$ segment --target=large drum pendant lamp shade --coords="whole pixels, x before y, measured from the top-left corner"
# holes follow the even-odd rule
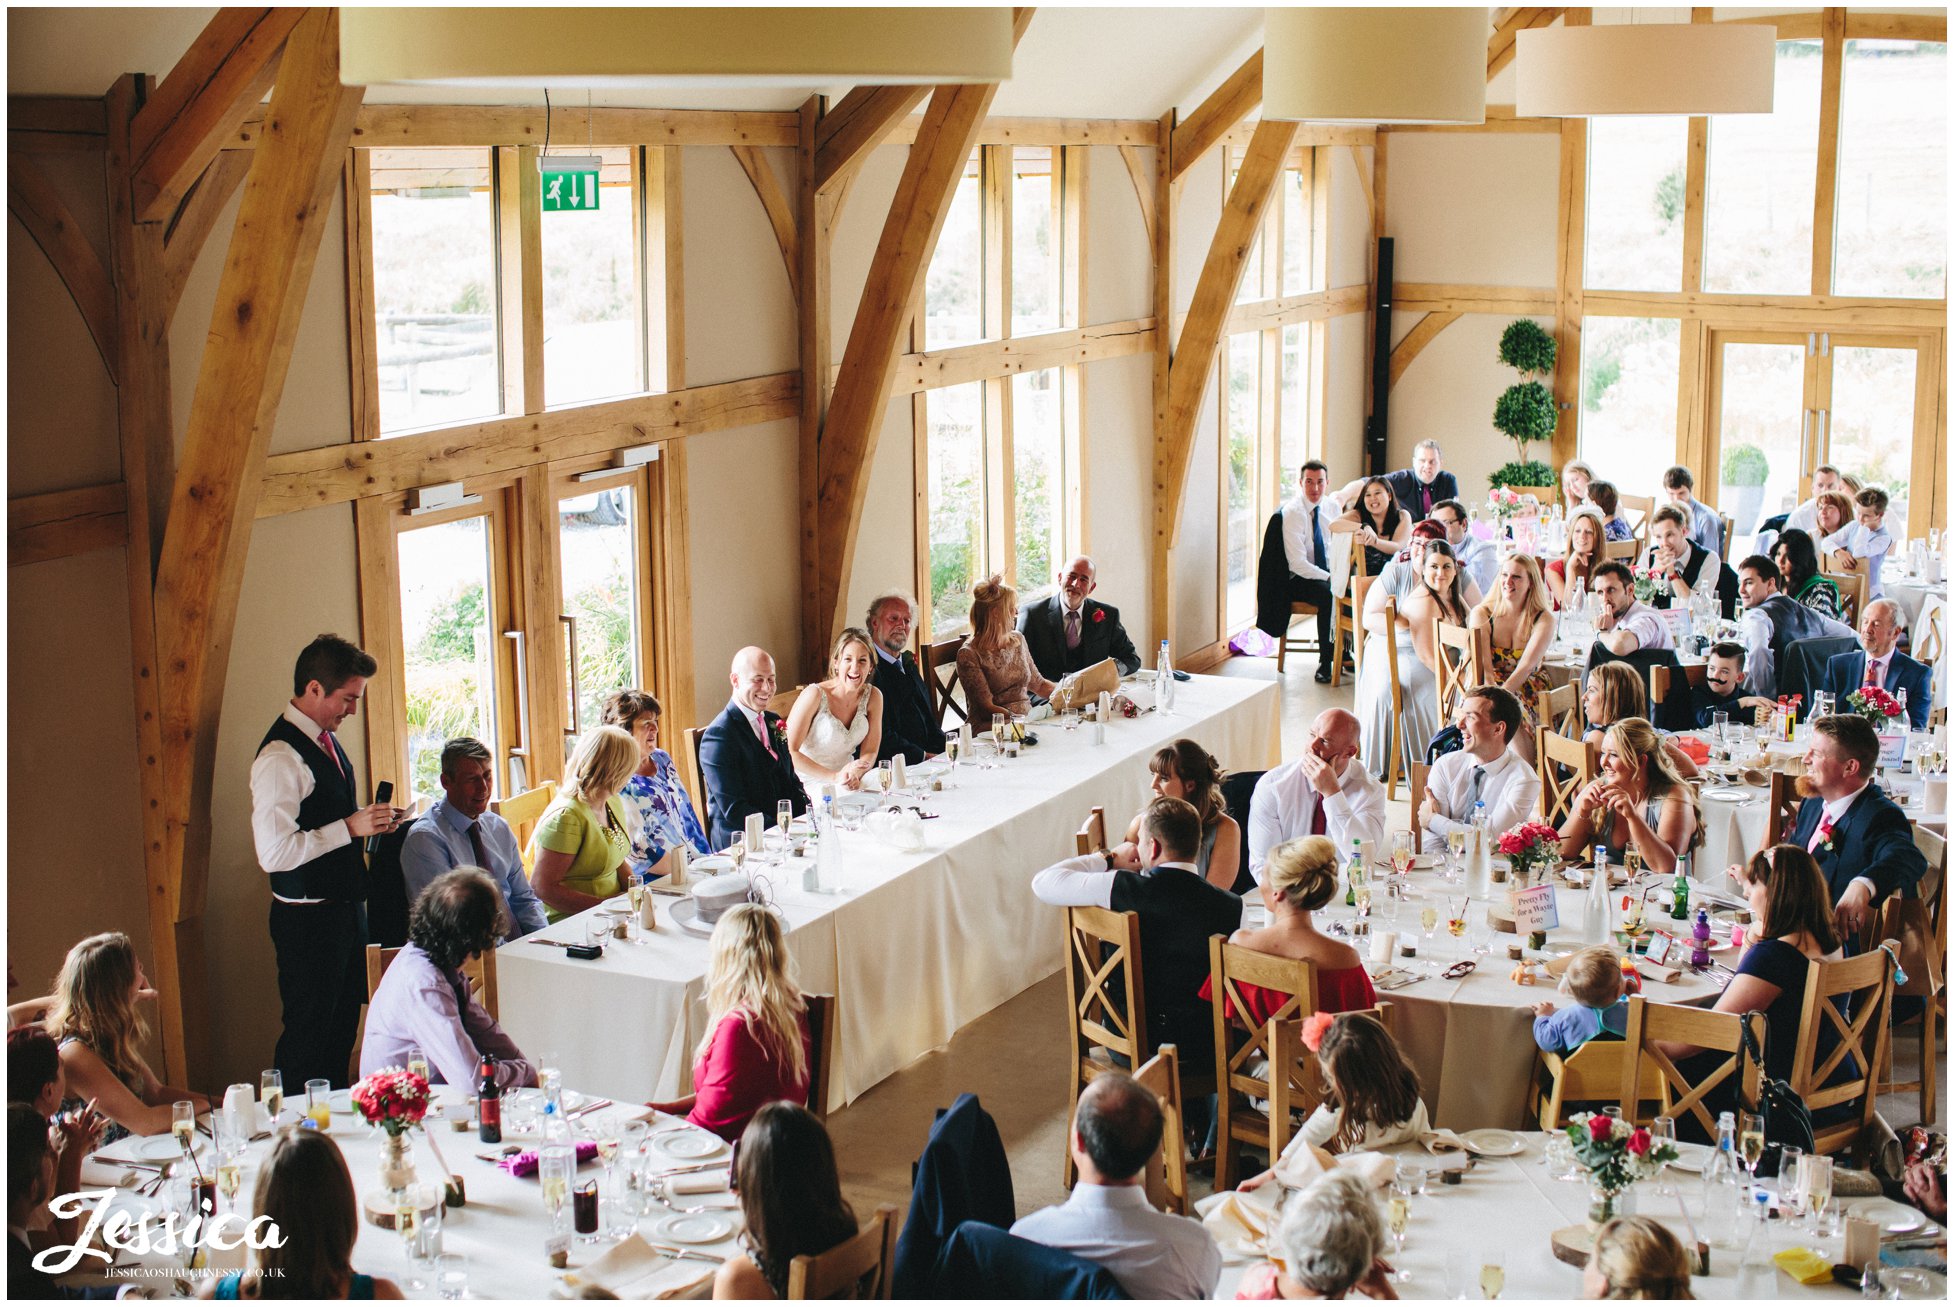
[[[1007,81],[1013,49],[1011,8],[779,8],[345,7],[340,11],[342,81],[347,85],[404,84],[479,86],[625,87],[672,82],[800,87],[836,83],[929,84]]]
[[[1486,7],[1359,8],[1302,6],[1266,9],[1262,118],[1357,123],[1483,123],[1489,15]]]
[[[1516,51],[1516,113],[1522,117],[1574,117],[1616,115],[1700,115],[1771,112],[1773,105],[1777,29],[1767,24],[1633,24],[1538,28],[1519,32]]]

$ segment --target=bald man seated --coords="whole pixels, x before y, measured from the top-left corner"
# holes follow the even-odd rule
[[[1096,566],[1091,558],[1083,555],[1072,558],[1057,579],[1058,589],[1053,595],[1024,607],[1018,624],[1039,673],[1051,682],[1112,657],[1123,677],[1139,669],[1140,658],[1120,621],[1118,609],[1089,598],[1096,588]]]
[[[750,645],[735,654],[730,673],[732,700],[701,736],[700,763],[708,796],[709,831],[714,850],[726,849],[743,830],[747,815],[761,813],[770,827],[775,822],[778,802],[789,801],[796,816],[807,811],[808,797],[794,769],[782,717],[766,710],[776,688],[775,663],[765,650]]]

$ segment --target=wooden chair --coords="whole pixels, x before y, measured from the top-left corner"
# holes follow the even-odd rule
[[[557,788],[555,782],[545,781],[539,785],[491,804],[491,810],[500,815],[511,828],[526,873],[533,870],[533,854],[531,840],[536,825],[555,797]]]
[[[804,684],[777,691],[768,701],[767,711],[785,719],[791,712],[800,695],[807,688]]]
[[[894,1205],[881,1204],[857,1235],[821,1254],[796,1256],[789,1264],[786,1298],[790,1300],[887,1299],[891,1297],[895,1249],[900,1223]]]
[[[1940,659],[1946,646],[1943,624],[1945,620],[1945,606],[1930,598],[1924,605],[1914,628],[1910,656],[1932,668]]]
[[[1602,561],[1616,560],[1633,563],[1644,547],[1638,538],[1624,541],[1604,541],[1602,547]]]
[[[967,640],[968,635],[959,635],[951,638],[922,646],[921,668],[939,724],[946,728],[968,720],[967,706],[960,700],[960,684],[955,656]]]
[[[1536,718],[1544,729],[1554,731],[1570,738],[1579,738],[1585,731],[1581,698],[1581,685],[1577,678],[1560,686],[1537,692],[1535,699]]]
[[[1317,605],[1304,601],[1292,601],[1289,621],[1278,641],[1276,662],[1279,676],[1283,675],[1286,669],[1286,656],[1292,649],[1299,653],[1314,652],[1320,661],[1324,653],[1314,635],[1299,637],[1293,634],[1295,620],[1300,617],[1314,618],[1321,612]],[[1313,631],[1313,625],[1305,629]]]
[[[1547,729],[1544,724],[1538,729],[1536,763],[1541,783],[1541,812],[1544,823],[1559,826],[1568,816],[1579,793],[1599,773],[1599,755],[1597,747],[1591,742],[1568,737]]]
[[[1655,507],[1655,499],[1651,496],[1646,496],[1618,493],[1618,513],[1629,522],[1636,541],[1643,547],[1647,547],[1650,523]],[[1640,516],[1630,517],[1631,512]]]
[[[1076,1176],[1069,1143],[1069,1126],[1083,1087],[1099,1074],[1119,1067],[1118,1057],[1130,1068],[1145,1060],[1147,1035],[1142,978],[1138,914],[1085,907],[1067,908],[1067,1016],[1074,1069],[1070,1078],[1070,1104],[1062,1183],[1069,1191]]]
[[[1489,681],[1492,661],[1489,626],[1475,628],[1457,625],[1434,618],[1435,638],[1439,665],[1436,671],[1438,718],[1441,724],[1452,723],[1462,700],[1470,690]],[[1414,790],[1414,807],[1418,791]]]
[[[499,994],[496,963],[497,951],[491,948],[464,963],[461,969],[468,978],[482,1005],[490,1016],[499,1019]],[[385,971],[401,950],[370,943],[364,951],[368,1001],[377,992]]]
[[[1719,559],[1728,562],[1731,558],[1731,548],[1734,537],[1734,519],[1728,514],[1719,513],[1721,547],[1718,552]]]
[[[1387,799],[1395,803],[1399,780],[1414,754],[1406,728],[1403,695],[1399,671],[1398,644],[1395,634],[1397,622],[1397,600],[1393,598],[1386,600],[1384,610],[1386,637],[1383,642],[1389,675],[1390,699],[1390,740],[1387,759]]]
[[[1913,839],[1928,863],[1928,877],[1920,883],[1918,900],[1888,896],[1868,933],[1871,941],[1899,939],[1910,925],[1918,929],[1918,915],[1924,914],[1930,945],[1923,964],[1909,963],[1907,985],[1895,987],[1894,995],[1921,999],[1921,1011],[1908,1019],[1918,1021],[1919,1079],[1908,1082],[1882,1082],[1881,1093],[1890,1095],[1918,1090],[1920,1121],[1930,1125],[1937,1121],[1937,1093],[1939,1066],[1938,1031],[1946,1010],[1944,961],[1948,955],[1944,894],[1947,864],[1947,845],[1945,837],[1915,824]],[[1893,1043],[1889,1042],[1885,1073],[1891,1075]],[[1895,1042],[1900,1021],[1895,1018]]]
[[[1431,768],[1421,760],[1414,759],[1410,767],[1408,786],[1408,799],[1411,809],[1410,818],[1414,852],[1424,853],[1422,824],[1417,817],[1419,806],[1423,801],[1424,792],[1428,785]]]
[[[807,1108],[813,1114],[824,1121],[829,1109],[837,1039],[836,1000],[834,995],[803,994],[810,1036],[811,1052]]]
[[[1665,703],[1671,691],[1673,677],[1672,668],[1667,664],[1654,664],[1649,668],[1651,705]],[[1681,665],[1681,671],[1687,684],[1693,687],[1705,685],[1707,677],[1707,663]]]
[[[1272,1065],[1269,1084],[1271,1093],[1269,1101],[1270,1160],[1271,1165],[1289,1145],[1296,1125],[1324,1101],[1327,1092],[1317,1055],[1304,1043],[1302,1034],[1307,1015],[1269,1022]],[[1369,1015],[1395,1037],[1395,1009],[1391,1003],[1379,1002],[1376,1006],[1341,1015]]]
[[[1538,1049],[1535,1075],[1529,1087],[1528,1111],[1537,1119],[1540,1130],[1555,1131],[1563,1126],[1563,1106],[1568,1103],[1615,1101],[1622,1091],[1623,1067],[1628,1047],[1623,1041],[1595,1039],[1564,1055]],[[1656,1069],[1651,1061],[1643,1063],[1637,1095],[1643,1103],[1660,1096]]]
[[[1362,619],[1364,602],[1374,578],[1353,574],[1348,595],[1338,597],[1334,600],[1335,612],[1333,624],[1335,646],[1332,679],[1333,686],[1341,686],[1343,674],[1342,668],[1344,651],[1349,651],[1355,675],[1360,679],[1365,643]]]
[[[701,823],[709,828],[709,813],[710,809],[707,779],[702,764],[702,739],[705,728],[686,728],[684,734],[686,745],[685,755],[691,767],[690,790]]]
[[[1156,1209],[1183,1216],[1189,1215],[1186,1149],[1183,1145],[1184,1116],[1176,1045],[1169,1043],[1160,1046],[1153,1057],[1133,1072],[1133,1078],[1154,1093],[1160,1102],[1163,1118],[1162,1142],[1146,1166],[1146,1188],[1148,1199]]]
[[[1841,621],[1856,628],[1859,615],[1868,598],[1869,577],[1863,572],[1836,572],[1822,568],[1822,575],[1836,586],[1839,592]]]
[[[1893,962],[1882,949],[1833,963],[1813,959],[1808,965],[1803,1007],[1790,1078],[1792,1087],[1815,1117],[1828,1108],[1858,1102],[1858,1109],[1849,1120],[1815,1129],[1816,1152],[1829,1154],[1859,1148],[1859,1142],[1877,1109],[1878,1077],[1889,1051]],[[1858,1074],[1832,1085],[1826,1083],[1848,1055],[1854,1060]],[[1821,1031],[1830,1030],[1838,1040],[1821,1060],[1819,1052]]]
[[[1096,806],[1091,808],[1088,817],[1076,834],[1076,851],[1079,856],[1105,851],[1108,847],[1104,807]]]
[[[1214,1191],[1231,1190],[1239,1180],[1240,1148],[1244,1143],[1271,1150],[1271,1117],[1253,1108],[1248,1099],[1272,1099],[1271,1069],[1278,1065],[1269,1038],[1276,1022],[1310,1015],[1316,1008],[1315,967],[1306,960],[1278,957],[1226,942],[1220,935],[1210,940],[1213,1021],[1218,1102]],[[1265,1022],[1253,1021],[1241,986],[1250,985],[1291,995]],[[1260,1074],[1252,1074],[1248,1068],[1259,1058],[1263,1064]]]
[[[1795,827],[1799,810],[1803,801],[1796,791],[1796,778],[1785,772],[1773,770],[1770,777],[1764,844],[1767,849],[1781,843]]]
[[[1695,1007],[1652,1003],[1642,996],[1631,997],[1625,1043],[1626,1054],[1617,1091],[1622,1114],[1637,1124],[1647,1124],[1653,1117],[1640,1113],[1644,1095],[1645,1064],[1652,1064],[1658,1080],[1654,1097],[1659,1106],[1658,1114],[1680,1121],[1685,1112],[1693,1115],[1709,1138],[1716,1138],[1716,1120],[1703,1104],[1704,1097],[1734,1075],[1738,1077],[1737,1090],[1742,1101],[1756,1103],[1762,1067],[1741,1052],[1743,1023],[1749,1022],[1758,1047],[1762,1050],[1766,1024],[1762,1013],[1739,1014],[1717,1012]],[[1729,1055],[1711,1068],[1700,1082],[1693,1085],[1656,1044],[1669,1040]]]

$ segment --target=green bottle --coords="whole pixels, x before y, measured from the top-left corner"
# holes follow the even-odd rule
[[[1679,868],[1673,887],[1674,899],[1670,915],[1675,920],[1687,921],[1689,917],[1690,890],[1687,876]]]
[[[1362,839],[1353,839],[1347,872],[1347,885],[1345,905],[1354,909],[1356,905],[1355,890],[1360,879],[1363,875],[1362,858]]]

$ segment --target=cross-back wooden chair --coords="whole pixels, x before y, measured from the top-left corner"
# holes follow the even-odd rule
[[[1584,732],[1585,726],[1581,701],[1581,685],[1576,678],[1558,687],[1538,691],[1535,696],[1536,718],[1544,729],[1554,731],[1570,738],[1579,738]]]
[[[1658,705],[1667,701],[1672,688],[1674,673],[1668,664],[1655,664],[1649,668],[1651,705]],[[1705,684],[1708,670],[1706,663],[1682,665],[1681,671],[1686,683],[1693,687]]]
[[[690,790],[698,816],[702,824],[709,823],[709,799],[707,778],[702,765],[702,742],[704,728],[694,727],[685,729],[684,735],[686,744],[685,756],[691,767]]]
[[[1720,548],[1717,554],[1721,560],[1728,561],[1731,557],[1731,548],[1734,538],[1734,519],[1728,514],[1719,513],[1720,531]]]
[[[1623,561],[1633,563],[1644,547],[1637,538],[1623,541],[1604,541],[1602,547],[1602,561]]]
[[[463,963],[461,970],[470,980],[480,1002],[490,1016],[499,1019],[499,993],[496,962],[497,949],[490,948]],[[401,950],[397,948],[385,948],[377,944],[367,944],[365,952],[365,965],[368,1001],[377,992],[386,970]]]
[[[1067,910],[1066,968],[1069,1030],[1074,1068],[1070,1078],[1071,1104],[1062,1180],[1069,1191],[1076,1175],[1069,1145],[1070,1123],[1083,1087],[1099,1074],[1120,1067],[1114,1057],[1125,1058],[1124,1066],[1138,1066],[1145,1059],[1147,1038],[1138,914],[1086,907],[1072,907]]]
[[[1183,1145],[1184,1121],[1177,1048],[1173,1043],[1160,1045],[1153,1057],[1133,1071],[1133,1078],[1154,1093],[1160,1102],[1163,1118],[1162,1142],[1145,1168],[1147,1198],[1156,1209],[1183,1216],[1189,1215],[1186,1150]]]
[[[1914,841],[1928,863],[1928,874],[1918,887],[1918,899],[1889,895],[1861,946],[1878,940],[1903,939],[1909,930],[1925,935],[1928,948],[1902,954],[1907,960],[1907,984],[1895,986],[1894,995],[1920,999],[1919,1011],[1904,1019],[1918,1024],[1918,1079],[1909,1082],[1883,1081],[1880,1092],[1893,1095],[1918,1090],[1920,1120],[1931,1125],[1937,1120],[1939,1063],[1938,1030],[1946,1010],[1944,961],[1948,955],[1947,927],[1944,905],[1948,845],[1944,836],[1915,824]],[[1886,1074],[1891,1074],[1893,1050],[1901,1021],[1896,1012],[1893,1041],[1889,1041]]]
[[[1651,520],[1656,505],[1654,497],[1622,493],[1618,493],[1618,513],[1629,522],[1636,542],[1643,547],[1647,547]]]
[[[1311,1015],[1316,1009],[1315,967],[1306,960],[1278,957],[1229,943],[1219,935],[1210,940],[1213,1024],[1218,1103],[1214,1189],[1219,1192],[1235,1188],[1242,1144],[1271,1148],[1271,1118],[1251,1106],[1249,1098],[1270,1101],[1272,1069],[1278,1065],[1269,1040],[1275,1022]],[[1256,1021],[1242,989],[1245,984],[1291,996],[1264,1021]]]
[[[1791,1086],[1815,1117],[1830,1108],[1857,1102],[1857,1110],[1846,1121],[1815,1128],[1815,1152],[1830,1154],[1850,1149],[1856,1150],[1877,1108],[1878,1077],[1889,1051],[1893,961],[1884,950],[1877,948],[1863,955],[1834,962],[1809,961],[1798,1037],[1792,1063]],[[1850,1056],[1858,1074],[1831,1084],[1826,1083]],[[1835,1036],[1837,1042],[1821,1056],[1821,1034]]]
[[[1796,790],[1796,778],[1785,772],[1773,770],[1770,777],[1766,816],[1764,847],[1769,848],[1783,841],[1795,827],[1799,809],[1803,801]]]
[[[1541,812],[1544,823],[1557,826],[1567,818],[1579,793],[1599,773],[1599,751],[1593,743],[1579,738],[1570,738],[1547,728],[1544,723],[1537,732],[1536,765],[1541,783]]]
[[[1418,810],[1429,782],[1431,767],[1420,759],[1413,759],[1409,770],[1408,791],[1411,808],[1411,829],[1414,852],[1424,853],[1422,823],[1418,818]]]
[[[490,808],[503,818],[510,827],[526,872],[532,872],[534,857],[530,842],[536,825],[555,797],[557,787],[554,782],[544,781],[540,785],[492,803]]]
[[[837,1040],[836,996],[832,995],[804,993],[811,1046],[807,1108],[815,1116],[825,1120],[829,1106]]]
[[[1569,1103],[1614,1102],[1622,1091],[1623,1064],[1627,1056],[1627,1044],[1617,1040],[1595,1039],[1564,1055],[1538,1049],[1535,1073],[1529,1087],[1528,1108],[1542,1130],[1553,1131],[1563,1127],[1564,1106]],[[1660,1093],[1654,1062],[1643,1062],[1637,1096],[1644,1103],[1658,1098]]]
[[[962,699],[956,657],[969,636],[965,634],[922,645],[920,661],[924,679],[938,723],[946,728],[968,720],[968,712]]]
[[[804,684],[777,691],[768,701],[767,711],[785,719],[791,712],[800,695],[808,687]]]
[[[1838,588],[1840,603],[1840,620],[1855,628],[1868,596],[1869,578],[1865,572],[1837,572],[1821,567],[1821,574]]]
[[[1303,1029],[1310,1013],[1269,1022],[1271,1058],[1269,1113],[1269,1158],[1271,1166],[1288,1146],[1299,1123],[1324,1101],[1327,1093],[1318,1057],[1303,1040]],[[1373,1007],[1339,1015],[1370,1015],[1395,1037],[1395,1007],[1390,1003],[1380,1002]]]
[[[1643,1113],[1645,1064],[1653,1064],[1657,1079],[1655,1098],[1659,1114],[1680,1121],[1685,1113],[1693,1115],[1710,1139],[1716,1136],[1716,1120],[1704,1105],[1704,1097],[1735,1076],[1737,1092],[1743,1101],[1755,1104],[1762,1072],[1758,1063],[1742,1053],[1742,1029],[1749,1022],[1758,1048],[1764,1048],[1765,1020],[1762,1013],[1737,1014],[1712,1011],[1695,1007],[1652,1003],[1642,996],[1632,997],[1624,1043],[1627,1051],[1616,1093],[1623,1115],[1638,1124],[1646,1124],[1653,1118]],[[1709,1068],[1699,1082],[1692,1084],[1671,1058],[1655,1045],[1661,1042],[1678,1042],[1729,1055]]]
[[[1456,625],[1435,617],[1435,635],[1438,663],[1436,674],[1438,719],[1441,724],[1452,723],[1460,705],[1469,690],[1489,682],[1492,663],[1489,627],[1471,627]],[[1414,806],[1419,792],[1413,788]]]
[[[1386,600],[1384,608],[1386,638],[1382,641],[1388,669],[1390,700],[1390,739],[1387,754],[1387,798],[1395,803],[1399,780],[1406,772],[1413,753],[1406,726],[1403,692],[1399,671],[1398,644],[1395,634],[1398,616],[1396,597]]]
[[[1362,621],[1364,601],[1375,579],[1353,571],[1350,583],[1350,594],[1335,598],[1333,625],[1335,649],[1335,659],[1332,670],[1332,685],[1340,687],[1343,682],[1342,664],[1344,652],[1349,651],[1355,676],[1360,678],[1365,645]],[[1354,565],[1361,568],[1361,550]]]
[[[857,1235],[821,1254],[796,1256],[789,1264],[786,1298],[790,1300],[887,1299],[891,1297],[895,1249],[900,1222],[894,1205],[881,1204]]]
[[[1090,809],[1088,817],[1076,834],[1076,852],[1080,856],[1108,849],[1105,809],[1099,805]]]

